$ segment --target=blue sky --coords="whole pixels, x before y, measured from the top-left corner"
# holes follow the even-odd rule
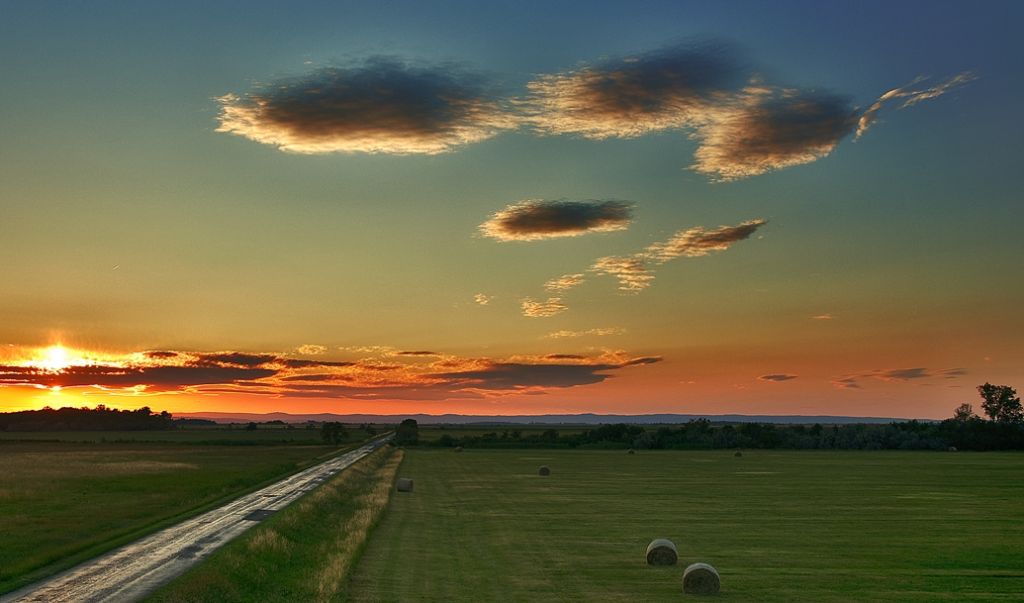
[[[409,409],[805,412],[943,416],[983,380],[1020,382],[1023,289],[1019,278],[1021,205],[1014,176],[1024,153],[1016,112],[1023,89],[1016,29],[1024,11],[1017,3],[592,3],[220,3],[106,3],[102,5],[4,2],[0,36],[0,209],[0,240],[12,261],[0,289],[0,338],[17,354],[56,343],[114,354],[163,349],[293,354],[303,345],[323,346],[330,358],[358,361],[363,350],[429,349],[464,362],[539,363],[549,354],[580,356],[571,362],[617,366],[614,379],[549,388],[528,380],[498,395],[479,391]],[[517,127],[440,154],[287,153],[249,137],[218,132],[226,94],[240,96],[330,68],[345,70],[380,55],[437,72],[474,72],[503,98],[522,98],[537,79],[701,43],[728,47],[737,64],[767,85],[840,97],[861,113],[889,89],[922,89],[970,72],[971,80],[905,109],[887,104],[874,126],[855,142],[849,134],[818,159],[720,183],[690,168],[702,140],[686,127],[601,139]],[[633,218],[623,230],[532,242],[499,242],[480,234],[479,226],[504,209],[528,199],[629,202]],[[653,285],[636,296],[616,290],[616,278],[590,269],[598,257],[624,258],[693,228],[734,227],[751,219],[768,222],[733,249],[659,265]],[[564,274],[587,274],[585,282],[559,298],[565,309],[546,317],[523,316],[523,300],[548,300],[542,283]],[[317,408],[367,408],[394,401],[325,395]],[[859,391],[836,386],[861,374]],[[286,402],[236,402],[267,409]],[[773,374],[793,375],[783,383],[758,378]],[[19,388],[19,405],[39,404]],[[625,365],[626,359],[650,358],[658,363]]]

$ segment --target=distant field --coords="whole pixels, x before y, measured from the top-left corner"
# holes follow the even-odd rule
[[[134,443],[0,442],[0,592],[9,591],[48,570],[91,556],[153,528],[158,524],[315,462],[317,457],[334,452],[336,447],[299,445],[203,446],[169,442]],[[52,434],[74,440],[76,434]],[[124,432],[149,436],[158,432]],[[163,435],[180,435],[192,432],[167,432]],[[111,439],[114,432],[103,432]]]
[[[38,432],[0,431],[0,443],[7,441],[51,441],[74,442],[173,442],[199,444],[207,443],[218,444],[273,444],[277,443],[290,444],[324,444],[319,429],[307,429],[303,426],[291,429],[262,427],[255,430],[246,430],[243,425],[234,428],[218,427],[191,427],[186,429],[127,431],[76,431]],[[350,437],[365,437],[364,432],[350,428]]]
[[[721,572],[723,589],[717,600],[758,602],[943,601],[1020,601],[1024,580],[1024,453],[818,452],[751,451],[736,459],[731,451],[661,452],[504,450],[500,451],[409,449],[399,474],[417,480],[414,494],[395,497],[351,577],[348,590],[352,601],[681,601],[681,575],[686,564],[697,561],[712,563]],[[655,537],[671,537],[680,549],[679,567],[649,568],[644,562],[644,546]],[[552,467],[550,478],[536,475],[540,464]]]

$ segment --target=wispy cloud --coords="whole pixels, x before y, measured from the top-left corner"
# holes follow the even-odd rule
[[[822,321],[832,320],[836,317],[829,313],[825,313],[823,314],[815,315],[810,317],[811,320]]]
[[[843,375],[832,379],[831,384],[838,389],[863,389],[863,381],[869,379],[893,383],[898,383],[937,379],[950,380],[967,374],[967,369],[959,367],[934,370],[923,367],[912,367],[910,368],[878,369],[861,373]]]
[[[437,154],[492,137],[500,131],[517,125],[517,119],[504,108],[484,77],[451,65],[418,66],[389,57],[376,57],[357,65],[323,68],[304,75],[259,86],[243,96],[231,94],[220,97],[221,109],[217,131],[234,134],[290,152],[312,154],[338,152],[354,153]]]
[[[780,373],[778,374],[767,374],[759,376],[758,380],[769,382],[783,382],[799,378],[798,375],[792,374]]]
[[[521,301],[521,308],[524,316],[533,318],[546,317],[551,317],[567,310],[569,307],[562,303],[562,299],[554,296],[543,301],[526,298]]]
[[[597,328],[582,330],[563,330],[555,331],[546,335],[545,337],[554,339],[565,338],[576,338],[588,336],[595,336],[599,337],[604,336],[620,335],[626,333],[625,329],[613,327],[607,328]]]
[[[325,354],[329,349],[325,346],[316,344],[304,344],[296,348],[296,352],[303,355],[320,355]]]
[[[893,89],[880,96],[859,118],[855,138],[858,139],[877,121],[879,113],[883,107],[891,102],[904,101],[896,108],[901,109],[913,106],[923,101],[936,98],[957,87],[976,79],[976,76],[969,72],[963,72],[933,86],[916,90],[911,88],[928,79],[921,77],[917,78],[905,86]]]
[[[614,200],[596,201],[580,201],[531,199],[515,203],[498,212],[478,228],[482,234],[500,241],[529,241],[552,238],[578,236],[589,233],[625,230],[632,220],[632,203]]]
[[[544,288],[549,291],[556,292],[565,292],[581,284],[584,280],[584,273],[576,273],[574,274],[567,274],[548,281],[544,284]]]
[[[494,298],[493,296],[487,295],[483,293],[478,293],[474,295],[474,302],[480,305],[488,305]]]
[[[630,256],[613,256],[598,258],[590,269],[594,272],[614,276],[619,282],[619,289],[631,293],[637,293],[649,287],[654,278],[653,267],[660,265],[680,257],[701,257],[716,251],[724,251],[737,242],[748,238],[768,221],[761,219],[755,219],[733,226],[723,226],[709,230],[703,227],[696,227],[680,231],[666,241],[655,243]]]

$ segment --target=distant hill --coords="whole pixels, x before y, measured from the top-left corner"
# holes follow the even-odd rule
[[[336,421],[347,423],[397,423],[406,418],[414,419],[420,424],[485,425],[517,424],[590,425],[623,423],[636,424],[676,424],[702,418],[717,423],[839,424],[882,424],[909,420],[905,418],[790,415],[751,415],[729,414],[722,415],[682,414],[605,415],[592,413],[555,415],[518,415],[500,416],[448,414],[438,415],[420,414],[400,415],[345,414],[323,413],[315,414],[265,413],[197,412],[193,413],[175,413],[175,417],[210,419],[220,423],[282,421],[289,423]]]

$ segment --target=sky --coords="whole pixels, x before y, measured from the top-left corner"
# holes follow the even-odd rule
[[[0,246],[8,259],[0,283],[0,411],[66,406],[150,407],[170,411],[519,414],[608,413],[788,414],[944,418],[986,382],[1024,387],[1021,203],[1018,182],[1024,144],[1018,106],[1024,91],[1017,31],[1024,9],[1018,2],[698,2],[59,3],[0,1]]]

